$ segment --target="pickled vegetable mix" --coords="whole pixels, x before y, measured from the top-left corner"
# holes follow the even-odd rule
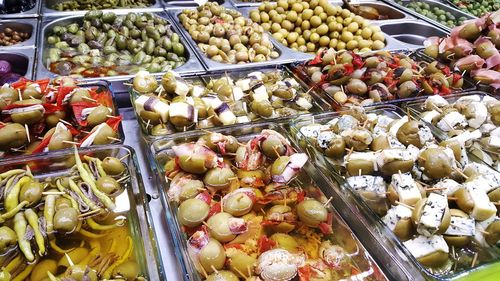
[[[99,77],[134,74],[141,70],[147,70],[151,72],[163,72],[181,66],[187,60],[185,48],[167,20],[149,13],[130,13],[126,15],[117,15],[112,12],[103,13],[101,10],[86,12],[82,23],[74,23],[54,26],[47,38],[49,49],[44,62],[51,72],[61,75],[70,75],[76,77]]]
[[[95,158],[86,154],[82,159],[75,148],[74,156],[75,164],[72,168],[48,175],[43,161],[32,162],[24,166],[17,164],[0,173],[0,185],[2,205],[0,213],[0,245],[2,270],[1,274],[8,280],[18,281],[25,280],[37,281],[44,280],[87,280],[91,281],[117,279],[124,280],[144,280],[135,256],[133,239],[129,230],[129,206],[127,189],[130,177],[126,165],[115,157]]]
[[[360,107],[331,118],[326,116],[314,124],[307,124],[307,120],[302,121],[297,137],[305,147],[311,144],[321,153],[325,155],[330,167],[334,167],[345,179],[346,184],[373,212],[402,243],[420,264],[432,274],[442,277],[460,273],[465,270],[495,260],[498,254],[498,244],[500,237],[500,221],[497,215],[497,205],[500,189],[500,173],[485,164],[469,159],[466,147],[475,137],[470,133],[464,132],[440,142],[435,138],[432,130],[423,122],[406,115],[401,116],[396,107],[382,108],[366,112]],[[450,109],[443,113],[449,125],[461,120],[455,116],[460,112]],[[426,104],[433,107],[441,100],[439,96],[429,98]]]
[[[207,280],[279,280],[291,280],[297,276],[301,280],[337,280],[345,278],[362,278],[366,280],[386,280],[376,266],[366,259],[347,227],[338,222],[339,217],[331,211],[329,202],[313,184],[311,179],[301,174],[301,170],[308,160],[306,153],[296,153],[286,138],[274,130],[262,130],[260,134],[241,144],[234,136],[211,133],[202,136],[195,142],[182,143],[172,147],[173,157],[164,165],[165,177],[170,183],[167,193],[168,200],[176,206],[176,217],[187,240],[187,252],[198,273]]]
[[[23,78],[11,84],[4,84],[0,89],[0,158],[23,154],[30,154],[69,148],[75,145],[82,147],[120,142],[118,130],[122,118],[116,115],[111,93],[107,85],[97,84],[79,85],[74,79],[67,77],[61,77],[51,81],[47,79],[32,81]]]
[[[52,8],[59,11],[87,10],[113,9],[124,8],[144,8],[154,4],[155,0],[103,0],[99,1],[77,0],[65,0],[58,3],[51,7]]]

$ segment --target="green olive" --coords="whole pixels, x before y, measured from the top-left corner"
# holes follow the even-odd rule
[[[126,279],[127,280],[135,280],[138,276],[140,271],[139,267],[137,263],[133,261],[127,261],[117,266],[113,271],[112,276],[121,276],[121,277]]]
[[[246,214],[252,210],[253,204],[253,200],[246,193],[242,192],[234,192],[236,193],[231,193],[226,196],[223,202],[224,204],[224,211],[234,216],[242,216]]]
[[[13,122],[21,124],[32,125],[42,120],[44,115],[44,114],[43,110],[36,109],[36,110],[25,111],[21,112],[13,113],[10,116]],[[16,105],[40,105],[42,104],[41,100],[31,99],[27,100],[17,101],[12,104]]]
[[[57,111],[53,113],[46,116],[45,121],[45,122],[49,128],[55,127],[60,121],[60,120],[65,118],[66,116],[66,112],[64,111]]]
[[[371,144],[370,145],[370,149],[373,151],[377,151],[386,149],[390,149],[391,147],[389,139],[387,135],[377,135],[379,136],[375,136]]]
[[[77,209],[71,208],[65,208],[55,212],[54,219],[54,229],[64,233],[72,232],[76,227],[78,223],[78,217],[79,213]]]
[[[463,247],[467,245],[470,242],[471,238],[470,236],[461,236],[443,235],[444,238],[448,244],[457,247]],[[454,217],[463,218],[469,218],[469,217],[466,213],[461,210],[457,209],[450,209],[451,221],[452,223],[454,219]]]
[[[23,90],[22,94],[22,98],[24,99],[28,99],[32,98],[37,99],[41,99],[42,97],[42,93],[39,85],[34,83],[27,85],[25,89]]]
[[[97,180],[96,184],[98,189],[107,194],[112,194],[119,190],[120,190],[121,187],[119,183],[113,178],[109,176],[102,176]]]
[[[343,157],[345,153],[346,145],[346,144],[343,138],[339,136],[336,136],[330,140],[329,144],[327,149],[325,149],[325,155],[329,157],[338,158]]]
[[[11,148],[16,148],[24,145],[28,143],[28,140],[25,127],[23,125],[16,123],[7,123],[4,127],[0,128],[0,150],[7,150]]]
[[[15,232],[10,228],[6,226],[1,226],[0,229],[0,252],[4,253],[3,252],[12,246],[17,245],[17,236]]]
[[[69,130],[55,130],[55,127],[48,132],[52,131],[53,133],[50,139],[48,146],[49,151],[57,150],[61,149],[70,148],[72,144],[67,142],[69,141],[73,141],[73,136]]]
[[[273,113],[273,109],[272,105],[269,100],[261,100],[259,101],[255,101],[251,103],[251,109],[254,113],[259,115],[259,116],[267,118],[271,117]]]
[[[199,261],[201,265],[208,274],[214,272],[214,267],[216,271],[224,267],[226,258],[226,254],[224,248],[221,243],[211,237],[209,241],[200,251],[199,254]]]
[[[460,38],[467,39],[465,40],[473,41],[478,38],[481,33],[481,31],[478,26],[473,22],[471,22],[466,24],[460,29],[459,34]]]
[[[30,281],[41,281],[47,278],[47,272],[49,272],[53,274],[56,274],[57,268],[57,264],[55,260],[49,259],[43,259],[34,266],[32,271],[30,275]]]
[[[306,199],[299,203],[296,208],[297,214],[301,222],[310,227],[318,227],[319,224],[324,222],[327,220],[328,212],[326,208],[318,201],[314,199]]]
[[[19,198],[20,201],[27,201],[29,202],[29,206],[33,206],[37,204],[41,199],[42,197],[43,187],[41,183],[37,181],[32,181],[22,186],[20,191]]]
[[[284,171],[290,161],[290,157],[286,156],[280,156],[280,157],[276,159],[273,163],[271,167],[271,174],[274,175],[279,175],[283,174]]]
[[[419,166],[423,168],[426,175],[431,178],[435,179],[439,179],[444,178],[449,176],[453,170],[452,165],[454,159],[452,159],[445,153],[443,148],[439,147],[432,147],[426,149],[422,152],[420,154],[418,161]]]
[[[75,264],[67,269],[64,275],[66,278],[70,278],[71,280],[80,281],[97,281],[98,277],[95,271],[86,265],[81,265]]]
[[[471,196],[467,190],[463,187],[459,187],[453,194],[454,195],[452,196],[457,198],[456,203],[459,208],[463,211],[467,213],[471,212],[474,207],[474,202]]]
[[[277,248],[278,248],[286,250],[291,253],[296,253],[300,250],[300,246],[296,239],[289,235],[284,233],[274,233],[274,234],[270,236],[270,239],[277,243]]]
[[[493,222],[485,229],[485,233],[483,234],[485,239],[488,244],[493,246],[497,244],[500,239],[500,221],[497,220]]]
[[[72,204],[70,200],[64,197],[58,197],[56,200],[55,206],[55,210],[57,211],[63,209],[72,207]]]
[[[250,269],[251,273],[254,270],[257,260],[256,258],[251,256],[240,250],[234,248],[226,252],[229,263],[229,269],[235,273],[241,278],[245,278],[248,276],[241,275]]]
[[[347,85],[346,87],[348,92],[352,94],[361,95],[366,95],[368,91],[367,85],[362,81],[358,79],[351,79]]]
[[[203,179],[203,181],[205,185],[216,190],[220,190],[229,187],[230,183],[231,183],[231,179],[235,177],[235,175],[230,168],[224,167],[221,168],[218,167],[208,170]]]
[[[110,114],[110,110],[106,106],[102,105],[99,105],[91,111],[86,120],[87,120],[89,127],[93,127],[102,123],[105,122]]]
[[[155,77],[147,72],[142,71],[137,73],[133,80],[133,86],[134,90],[142,94],[146,94],[154,92],[158,86],[158,83]]]
[[[90,93],[88,89],[81,88],[77,88],[73,93],[70,99],[70,104],[78,102],[84,102],[88,100],[85,98],[91,98],[90,95]]]
[[[415,225],[418,225],[420,222],[424,208],[427,204],[428,198],[422,198],[417,202],[412,212],[412,220]],[[435,233],[436,234],[443,234],[449,226],[450,225],[451,217],[449,208],[446,206],[439,226]]]
[[[187,172],[197,174],[203,174],[208,170],[205,166],[205,158],[201,155],[194,154],[193,156],[187,155],[179,156],[178,159],[178,163],[181,169]]]
[[[238,281],[239,279],[233,272],[225,270],[223,270],[211,274],[208,276],[206,280],[209,281]]]
[[[93,142],[94,145],[100,145],[112,143],[117,136],[117,132],[114,131],[108,124],[104,123],[103,122],[100,126],[96,126],[90,131],[93,132],[98,128],[102,126],[99,132],[95,138]]]
[[[203,181],[197,180],[192,179],[182,185],[182,189],[179,197],[181,201],[184,201],[188,199],[193,198],[198,194],[199,194],[201,189],[202,191],[204,187]]]
[[[114,157],[106,157],[102,162],[102,167],[106,174],[114,176],[122,174],[125,170],[126,168],[125,166],[118,158]]]
[[[393,231],[396,236],[400,239],[404,241],[410,239],[413,234],[413,224],[410,218],[402,218],[397,221]]]
[[[195,227],[201,224],[206,218],[208,214],[210,207],[207,203],[201,200],[196,198],[192,198],[185,201],[180,204],[178,211],[178,219],[180,223],[184,226],[191,227]]]
[[[397,132],[396,136],[399,141],[406,146],[407,146],[411,144],[421,149],[424,144],[425,143],[421,143],[419,134],[418,134],[420,129],[419,126],[419,122],[414,120],[410,120],[402,125]]]
[[[286,152],[286,147],[282,142],[282,141],[278,136],[274,135],[270,135],[262,142],[261,147],[263,154],[272,159],[276,159],[278,157],[283,156]]]
[[[447,253],[441,251],[437,251],[423,257],[421,257],[417,259],[422,265],[430,267],[438,267],[442,265],[447,261],[449,257]]]
[[[234,217],[230,214],[225,212],[221,212],[214,215],[209,218],[207,222],[208,227],[210,234],[210,236],[222,243],[226,243],[234,239],[236,235],[232,233],[229,227],[229,220]]]
[[[397,93],[400,98],[407,98],[417,94],[419,89],[418,89],[416,84],[413,81],[409,80],[411,81],[406,81],[404,82],[400,85]]]
[[[369,160],[359,159],[356,159],[352,160],[348,160],[347,165],[346,163],[346,168],[349,174],[349,175],[353,176],[361,174],[362,175],[372,175],[374,172],[374,166],[373,162]]]
[[[286,213],[292,214],[293,212],[291,208],[291,207],[283,205],[273,205],[267,212],[267,216],[266,214],[267,219],[270,219],[277,214],[281,215],[288,214]],[[295,229],[295,224],[291,221],[284,221],[277,224],[271,226],[271,227],[273,231],[278,232],[284,233],[288,233]]]

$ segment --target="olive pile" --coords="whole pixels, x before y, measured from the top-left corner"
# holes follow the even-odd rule
[[[329,210],[329,201],[301,170],[308,159],[306,154],[295,152],[286,138],[274,130],[263,130],[247,142],[241,144],[234,136],[211,133],[200,137],[197,142],[183,143],[172,147],[173,154],[164,166],[165,176],[170,183],[167,195],[182,231],[186,234],[188,251],[196,269],[207,281],[224,280],[228,281],[247,280],[290,280],[300,272],[309,272],[311,280],[315,279],[336,280],[352,276],[352,266],[361,266],[355,272],[365,272],[371,280],[385,280],[384,276],[374,273],[379,270],[371,267],[375,266],[348,228],[339,222],[340,217]],[[305,181],[308,189],[301,187]]]
[[[443,131],[451,138],[461,135],[464,141],[473,142],[472,146],[468,148],[477,156],[488,164],[499,167],[500,161],[498,151],[500,144],[497,140],[500,140],[500,101],[493,97],[487,96],[472,95],[458,98],[451,98],[445,99],[440,96],[434,96],[430,97],[422,104],[415,107],[420,113],[422,119]]]
[[[99,145],[112,143],[120,140],[117,132],[121,117],[115,115],[111,92],[106,88],[99,86],[79,87],[73,79],[66,77],[62,77],[49,84],[49,79],[34,81],[23,79],[11,84],[4,84],[0,89],[0,158],[18,154],[29,154],[68,148],[76,144],[84,147],[92,145]]]
[[[260,23],[263,28],[272,33],[274,38],[286,46],[302,52],[314,53],[321,48],[334,48],[337,50],[352,50],[356,52],[363,52],[382,49],[385,45],[385,40],[384,35],[378,26],[372,25],[365,19],[352,13],[347,9],[343,9],[339,6],[335,6],[331,4],[326,0],[312,0],[308,1],[294,0],[280,0],[275,3],[271,3],[267,2],[260,5],[257,10],[250,11],[250,18],[255,22]]]
[[[481,17],[483,15],[488,12],[492,12],[500,10],[500,2],[497,0],[483,0],[479,1],[473,0],[450,0],[451,2],[464,12],[472,14],[477,17]]]
[[[13,29],[14,28],[7,27],[1,32],[0,33],[0,46],[11,46],[22,42],[25,41],[30,38],[30,34],[26,32],[19,32]]]
[[[141,70],[147,70],[151,72],[163,72],[181,66],[187,59],[184,45],[180,41],[179,35],[172,31],[170,23],[165,19],[149,13],[130,13],[126,15],[117,15],[112,12],[90,11],[85,14],[82,24],[74,23],[67,25],[55,25],[46,39],[49,47],[44,61],[48,61],[47,66],[50,71],[62,75],[70,75],[76,77],[99,77],[134,74]]]
[[[406,4],[403,2],[397,2],[401,5],[403,5],[410,9],[431,19],[441,23],[451,28],[457,26],[461,25],[466,19],[464,16],[457,18],[451,13],[439,8],[437,5],[431,8],[429,4],[424,2],[413,2],[413,1]]]
[[[148,7],[154,4],[155,0],[102,0],[98,1],[78,0],[68,0],[66,1],[59,2],[51,7],[49,7],[53,9],[59,11],[66,11],[89,10],[116,9],[119,8],[143,8]]]
[[[484,164],[469,162],[465,145],[458,137],[438,143],[435,139],[430,128],[421,121],[414,120],[407,116],[401,117],[388,110],[377,110],[367,113],[361,108],[355,108],[331,119],[326,117],[317,124],[307,124],[300,128],[297,137],[306,146],[310,143],[330,161],[345,178],[350,188],[360,196],[395,234],[422,265],[432,269],[433,274],[444,275],[457,273],[474,266],[493,259],[488,253],[490,247],[495,247],[500,238],[500,221],[497,216],[497,208],[493,203],[500,199],[500,174]],[[422,250],[424,244],[432,244],[428,248]]]
[[[179,15],[179,19],[183,26],[189,33],[192,39],[197,43],[199,48],[211,59],[218,62],[234,64],[238,63],[259,62],[264,62],[279,57],[279,53],[273,49],[273,45],[264,29],[260,26],[250,20],[243,17],[240,12],[220,6],[215,2],[208,2],[195,10],[185,9]]]
[[[267,119],[307,113],[317,104],[313,100],[313,96],[306,92],[296,79],[288,73],[274,69],[263,72],[256,71],[247,73],[239,77],[232,74],[212,79],[205,85],[195,79],[185,80],[168,71],[159,82],[151,75],[147,73],[140,73],[133,79],[134,103],[136,111],[148,133],[152,135],[163,135],[198,128],[204,128],[250,122],[262,119]]]
[[[126,194],[126,182],[120,183],[120,178],[129,175],[126,167],[118,158],[108,157],[102,159],[85,156],[83,162],[75,149],[76,164],[64,175],[46,177],[42,174],[45,167],[39,166],[35,163],[25,169],[4,169],[0,175],[2,194],[5,190],[0,217],[0,251],[2,255],[2,268],[0,273],[5,280],[86,280],[93,281],[119,278],[123,280],[137,280],[140,274],[140,270],[135,258],[132,239],[130,234],[126,211],[114,212],[116,196]]]
[[[463,77],[457,72],[453,72],[447,66],[434,62],[427,65],[422,61],[419,65],[411,58],[401,53],[392,53],[383,51],[375,53],[360,55],[350,52],[337,52],[331,48],[320,53],[316,59],[298,67],[302,71],[302,75],[311,81],[312,85],[319,85],[334,99],[337,105],[344,106],[351,104],[367,106],[373,103],[414,97],[421,94],[431,95],[440,94],[450,94],[453,90],[463,88]]]

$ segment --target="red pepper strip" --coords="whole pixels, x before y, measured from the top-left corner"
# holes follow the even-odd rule
[[[344,76],[347,76],[353,73],[354,72],[354,68],[353,64],[347,63],[345,64],[344,65]]]
[[[450,71],[449,67],[447,66],[443,66],[440,70],[446,75],[444,76],[449,76],[451,72]]]
[[[63,111],[64,109],[63,107],[56,104],[49,103],[45,103],[43,104],[42,104],[45,110],[45,115],[48,115],[58,111]]]
[[[57,91],[56,97],[57,103],[57,105],[62,106],[63,101],[66,96],[67,95],[73,91],[76,87],[72,86],[73,87],[59,87]]]
[[[304,266],[299,268],[298,270],[299,280],[302,281],[308,281],[310,280],[311,272],[311,266],[307,264]]]
[[[242,250],[244,249],[242,244],[225,244],[224,247],[227,251],[227,249],[233,248],[237,249]]]
[[[324,61],[322,60],[323,54],[323,52],[322,52],[318,54],[317,54],[314,59],[308,62],[307,65],[312,66],[319,64],[320,64]]]
[[[441,87],[440,91],[441,95],[447,95],[451,94],[451,90],[447,87],[446,87],[443,85],[441,85]]]
[[[31,80],[28,79],[24,77],[21,77],[19,80],[11,84],[11,87],[15,89],[22,88],[24,88],[27,83],[31,81]]]
[[[211,204],[211,198],[210,194],[206,191],[203,192],[198,194],[195,198],[196,198],[205,202],[209,205]]]
[[[32,150],[32,154],[41,153],[48,145],[50,141],[53,134],[53,132],[49,134],[49,135],[42,139],[42,140],[39,145]]]
[[[264,220],[261,222],[261,226],[268,226],[277,225],[281,223],[282,222],[268,220]]]
[[[259,238],[258,243],[259,254],[270,250],[275,246],[276,246],[276,242],[270,239],[265,235],[263,235]]]
[[[106,89],[104,91],[103,88],[92,87],[90,90],[90,94],[91,98],[97,101],[97,103],[110,107],[113,105],[111,92]]]
[[[8,110],[18,108],[22,108],[32,106],[35,104],[10,104],[8,105],[4,108],[2,109],[4,110]]]
[[[122,117],[120,116],[115,116],[117,117],[109,118],[106,120],[106,124],[107,124],[114,130],[112,131],[117,131],[120,123],[122,119]]]
[[[318,225],[318,227],[323,234],[326,235],[331,234],[333,231],[332,227],[326,223],[323,222]]]
[[[306,193],[305,195],[305,191],[302,191],[298,193],[297,196],[297,202],[299,203],[303,201],[304,201]]]
[[[45,130],[46,126],[45,122],[41,121],[37,123],[30,126],[30,131],[35,135],[40,135]]]
[[[217,204],[212,205],[209,211],[207,219],[216,214],[222,212],[222,210],[221,203],[219,202],[215,203]]]
[[[0,122],[0,129],[6,126],[6,124],[2,122],[1,124]]]
[[[453,77],[452,82],[453,84],[457,83],[461,78],[462,80],[462,75],[458,73],[453,73],[452,79]]]
[[[361,57],[361,56],[358,55],[353,53],[354,54],[352,54],[354,58],[353,59],[352,63],[356,69],[358,69],[362,68],[365,63],[364,62]]]
[[[71,104],[75,118],[80,126],[86,127],[87,126],[87,122],[86,120],[82,120],[82,113],[83,109],[87,108],[94,107],[98,106],[99,104],[91,102],[76,102]]]

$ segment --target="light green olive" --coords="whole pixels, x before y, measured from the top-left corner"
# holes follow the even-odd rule
[[[242,216],[246,214],[252,210],[253,204],[252,198],[249,197],[246,193],[242,192],[232,193],[228,194],[224,201],[224,211],[232,215],[237,217]]]
[[[117,132],[114,131],[108,124],[104,123],[103,123],[101,128],[99,132],[95,138],[93,142],[94,145],[100,145],[112,143],[117,137]],[[100,126],[96,126],[90,131],[93,132]]]
[[[96,184],[98,189],[109,195],[110,194],[114,193],[119,190],[120,190],[121,187],[119,183],[113,178],[109,176],[102,176],[97,180]]]
[[[136,280],[137,277],[139,273],[139,267],[137,263],[133,261],[127,261],[117,266],[113,271],[112,276],[121,276],[121,277],[126,279],[127,280]]]
[[[60,110],[46,116],[45,121],[45,122],[49,128],[55,127],[60,120],[65,118],[66,116],[66,112]]]
[[[102,162],[102,167],[106,174],[114,176],[122,174],[125,170],[126,168],[125,166],[118,158],[114,157],[106,157]]]
[[[257,259],[251,256],[240,250],[234,248],[226,252],[229,263],[229,269],[235,273],[240,277],[244,278],[248,277],[241,275],[245,272],[248,272],[248,270],[253,271],[256,265]]]
[[[67,142],[69,141],[73,141],[73,137],[70,131],[68,130],[57,130],[56,132],[55,128],[53,128],[48,132],[53,132],[53,133],[50,139],[48,146],[49,151],[57,150],[61,149],[70,148],[72,144]]]
[[[76,209],[72,208],[65,208],[55,212],[54,219],[54,229],[64,233],[72,232],[76,227],[78,223],[78,217],[79,213]]]
[[[201,265],[208,274],[214,272],[214,268],[217,270],[223,268],[226,258],[226,254],[224,248],[221,243],[211,237],[209,241],[200,251],[199,254],[199,261]]]
[[[272,159],[276,159],[278,157],[283,156],[286,152],[286,147],[278,136],[273,135],[269,135],[261,144],[261,148],[264,154],[268,157]]]
[[[235,178],[235,175],[230,168],[226,167],[216,167],[209,170],[208,170],[203,179],[203,181],[205,185],[216,190],[220,190],[229,187],[229,186],[231,182],[231,178]]]
[[[102,123],[106,121],[108,117],[106,116],[110,115],[110,111],[107,107],[103,105],[99,105],[91,111],[86,120],[87,120],[89,127],[93,127]]]
[[[181,201],[184,201],[188,199],[193,198],[204,188],[204,185],[202,181],[198,180],[190,180],[182,185],[182,189],[179,197]]]
[[[32,181],[22,186],[20,191],[19,198],[20,201],[26,201],[30,202],[28,206],[33,206],[37,204],[41,199],[42,197],[43,187],[41,183],[37,181]]]
[[[12,113],[10,117],[11,117],[13,122],[21,124],[32,125],[42,120],[44,115],[44,114],[43,110],[37,109],[33,110],[25,111],[22,112]],[[17,101],[12,104],[19,105],[25,105],[23,106],[29,105],[31,106],[36,105],[40,105],[42,104],[41,100],[34,99],[30,99],[28,100]]]
[[[151,93],[156,90],[158,86],[158,82],[157,82],[155,77],[146,72],[140,72],[134,77],[133,82],[133,86],[134,90],[142,94],[146,94]]]
[[[284,171],[290,161],[290,157],[286,156],[280,156],[280,157],[276,159],[273,163],[271,167],[271,174],[274,175],[281,175]]]
[[[55,210],[57,211],[63,209],[72,207],[71,201],[68,199],[64,197],[58,197],[56,200],[55,206]]]
[[[222,243],[228,242],[234,239],[236,235],[232,233],[229,227],[229,220],[234,217],[228,213],[224,212],[220,212],[210,217],[207,222],[209,231],[210,232],[210,236]]]
[[[410,145],[411,144],[421,149],[424,144],[420,142],[419,129],[419,122],[414,120],[410,120],[402,125],[397,132],[396,136],[399,141],[406,146]]]
[[[66,277],[76,281],[97,281],[98,277],[95,271],[87,266],[88,265],[80,265],[76,264],[76,265],[69,267],[66,271],[64,275]]]
[[[314,199],[306,199],[297,205],[297,214],[301,222],[305,224],[310,227],[317,227],[321,223],[326,221],[328,213],[327,209],[318,201]]]
[[[280,205],[274,205],[268,210],[266,215],[266,219],[271,220],[277,215],[279,216],[277,217],[284,216],[286,215],[284,214],[289,214],[293,216],[295,220],[295,217],[290,206]],[[287,233],[292,231],[295,227],[294,221],[290,221],[284,220],[278,224],[274,224],[271,226],[272,230],[276,232]]]
[[[3,252],[12,246],[17,245],[17,238],[16,234],[12,229],[7,226],[1,226],[0,229],[0,252],[4,253]]]
[[[177,216],[180,223],[185,226],[190,227],[195,227],[201,224],[205,220],[208,215],[210,207],[206,202],[196,198],[192,198],[185,201],[181,203],[179,207]]]
[[[300,246],[296,239],[295,239],[291,236],[287,234],[281,233],[274,233],[274,234],[270,236],[270,239],[276,242],[278,248],[284,249],[291,253],[295,253],[299,251],[300,247]]]
[[[90,95],[89,89],[79,88],[75,90],[70,99],[70,104],[78,102],[83,102],[88,101],[87,98],[91,98]]]
[[[435,179],[439,179],[444,178],[450,175],[452,171],[452,163],[455,159],[451,159],[444,151],[442,147],[432,147],[424,150],[420,155],[418,159],[418,163],[420,167],[424,168],[424,173],[429,177]]]
[[[15,148],[19,147],[28,143],[28,140],[25,128],[23,125],[16,123],[7,123],[4,127],[0,128],[0,150],[7,150],[11,148]]]
[[[181,169],[187,172],[197,174],[202,174],[204,173],[208,170],[205,166],[205,158],[201,155],[200,155],[195,154],[191,156],[189,155],[183,155],[178,157],[178,163]]]
[[[41,281],[47,278],[47,272],[49,272],[53,274],[56,274],[57,268],[57,264],[55,260],[49,259],[43,259],[35,265],[30,275],[30,281]]]

